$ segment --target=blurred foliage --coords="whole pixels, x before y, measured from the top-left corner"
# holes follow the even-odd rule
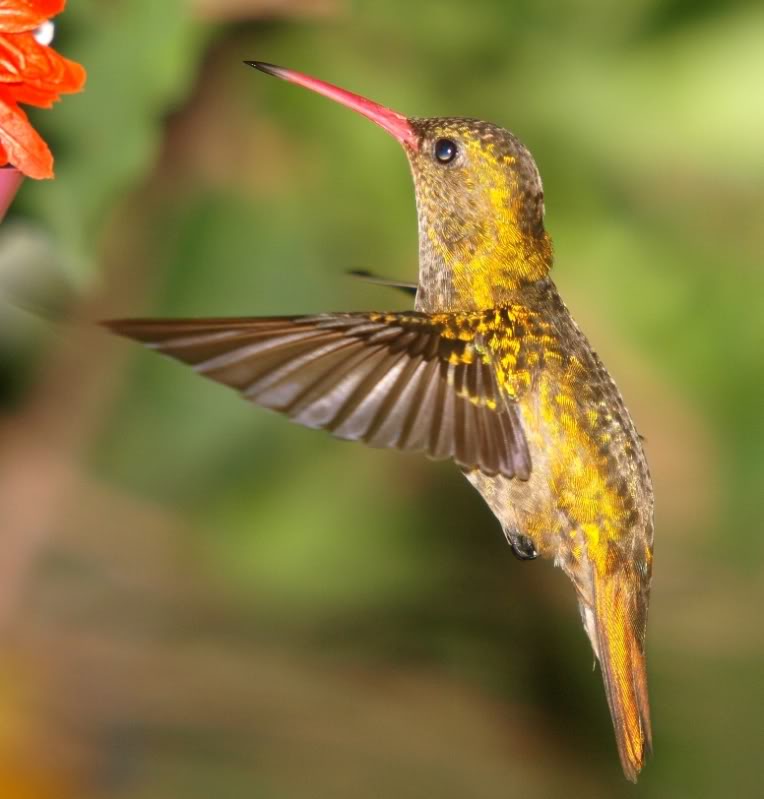
[[[88,90],[35,117],[57,154],[57,180],[25,186],[0,234],[0,290],[23,277],[29,307],[69,306],[72,323],[48,325],[0,300],[0,511],[5,519],[1,563],[0,796],[198,797],[519,796],[755,796],[760,790],[764,575],[760,499],[764,475],[762,424],[764,109],[762,98],[764,12],[753,2],[630,0],[619,5],[488,0],[465,3],[219,2],[78,0],[60,17],[58,48],[89,68]],[[514,562],[494,519],[454,468],[395,453],[364,450],[288,424],[173,364],[93,332],[90,319],[126,314],[228,315],[406,307],[406,297],[345,278],[346,269],[366,268],[411,281],[416,273],[416,211],[404,157],[378,128],[325,100],[243,68],[246,57],[295,66],[416,116],[459,114],[487,118],[511,128],[531,148],[542,172],[561,292],[616,377],[646,438],[657,494],[656,556],[649,645],[656,753],[635,790],[620,775],[602,688],[566,580],[547,563]]]

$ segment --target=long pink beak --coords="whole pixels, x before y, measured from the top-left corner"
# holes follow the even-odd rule
[[[316,92],[352,109],[374,122],[393,136],[403,145],[415,151],[418,147],[419,137],[409,121],[406,117],[365,98],[328,83],[295,71],[258,61],[245,61],[246,64],[265,73],[299,85]]]

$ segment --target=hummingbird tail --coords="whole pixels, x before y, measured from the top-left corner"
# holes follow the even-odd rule
[[[634,783],[646,759],[652,750],[652,738],[644,647],[645,611],[637,581],[626,571],[595,579],[594,614],[587,608],[584,614],[585,623],[600,663],[608,703],[612,718],[620,758],[625,776]]]

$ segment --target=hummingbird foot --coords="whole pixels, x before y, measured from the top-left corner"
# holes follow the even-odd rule
[[[538,553],[533,542],[529,537],[514,530],[505,530],[505,535],[515,557],[521,560],[532,560],[538,557]]]

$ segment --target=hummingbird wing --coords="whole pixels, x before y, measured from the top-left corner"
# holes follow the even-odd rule
[[[461,468],[527,480],[531,470],[530,456],[515,402],[501,391],[489,362],[479,354],[481,341],[476,321],[470,330],[464,319],[448,314],[433,316],[412,311],[400,313],[363,313],[267,318],[163,320],[116,320],[103,323],[113,332],[137,341],[192,366],[200,374],[238,390],[247,400],[284,414],[307,427],[327,429],[339,438],[363,441],[372,446],[425,452],[434,459],[452,458]]]
[[[397,281],[379,276],[367,270],[356,269],[348,272],[349,275],[374,284],[398,289],[407,294],[415,296],[417,292],[417,283]]]

